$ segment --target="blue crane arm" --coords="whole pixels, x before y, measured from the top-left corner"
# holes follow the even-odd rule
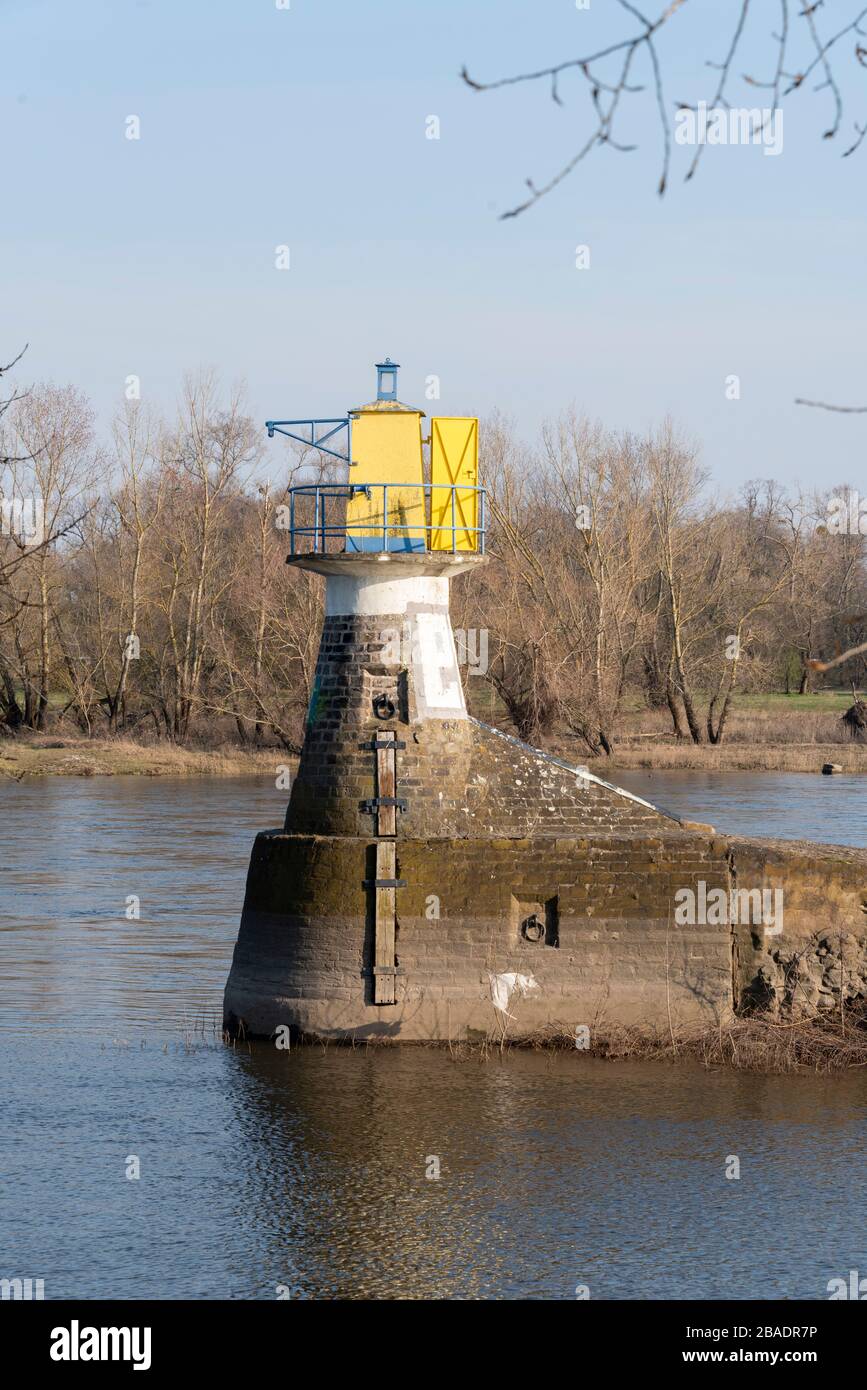
[[[340,418],[310,418],[294,420],[271,420],[264,422],[270,439],[278,433],[308,446],[313,447],[351,465],[351,424],[348,416]],[[347,451],[343,453],[324,447],[326,441],[331,439],[343,429],[347,429]],[[333,427],[317,437],[315,429],[319,427],[329,426]],[[309,436],[295,432],[300,427],[309,428]]]

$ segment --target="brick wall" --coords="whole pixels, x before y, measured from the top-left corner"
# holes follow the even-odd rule
[[[726,883],[726,863],[710,851],[708,839],[690,836],[471,840],[402,840],[398,846],[398,875],[408,886],[397,891],[397,1004],[372,1006],[373,926],[369,891],[363,885],[372,875],[374,843],[347,838],[302,837],[265,833],[256,838],[242,923],[227,995],[227,1013],[244,1019],[249,1031],[268,1034],[282,1021],[313,1032],[403,1037],[460,1036],[497,1027],[490,977],[512,971],[533,977],[539,987],[515,1004],[519,1030],[555,1023],[569,1028],[602,1015],[619,1020],[662,1019],[670,1004],[677,1018],[718,1017],[729,1005],[732,987],[731,937],[726,929],[672,930],[669,909],[675,885],[699,874],[716,883]],[[549,940],[530,941],[521,926],[538,904],[551,915]]]
[[[375,756],[369,746],[376,733],[390,728],[406,747],[397,752],[397,796],[407,801],[407,811],[398,815],[398,836],[486,837],[500,834],[526,836],[535,833],[624,831],[639,828],[669,829],[676,822],[632,798],[576,776],[574,769],[474,720],[418,718],[412,665],[403,663],[387,635],[405,630],[406,616],[384,614],[376,617],[342,616],[325,618],[305,741],[284,824],[287,832],[369,836],[375,829],[373,814],[362,810],[360,803],[375,796]],[[393,702],[395,716],[378,720],[373,711],[373,700],[381,694]]]
[[[256,837],[242,921],[226,997],[226,1018],[267,1037],[281,1022],[301,1031],[333,1037],[456,1038],[483,1033],[495,1036],[505,1021],[510,1036],[541,1029],[626,1021],[653,1029],[701,1021],[712,1024],[756,997],[766,976],[771,1008],[837,1005],[841,980],[847,998],[867,997],[867,856],[864,852],[675,833],[483,839],[406,838],[397,844],[398,874],[408,885],[397,891],[397,1004],[372,1005],[372,893],[363,884],[373,876],[375,841],[345,837],[311,837],[266,832]],[[776,938],[743,926],[676,926],[673,909],[676,892],[685,886],[730,889],[733,869],[740,886],[784,885],[787,905],[784,934]],[[534,978],[537,988],[510,1001],[508,1021],[492,1006],[491,977],[511,972]],[[539,941],[529,940],[521,927],[534,914],[546,929]]]
[[[461,834],[467,768],[474,738],[468,720],[419,720],[412,671],[392,650],[389,634],[404,631],[405,615],[349,616],[326,617],[323,629],[306,736],[286,818],[286,829],[299,833],[370,835],[375,829],[373,813],[361,811],[360,803],[375,796],[375,756],[369,745],[377,733],[390,728],[407,749],[398,752],[399,796],[408,799],[408,816],[400,818],[400,831],[408,833],[421,826],[446,835]],[[394,716],[379,720],[372,705],[379,694],[393,701]]]

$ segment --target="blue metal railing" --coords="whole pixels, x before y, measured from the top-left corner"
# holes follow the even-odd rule
[[[327,553],[329,539],[333,541],[332,552],[342,551],[371,553],[430,552],[434,533],[451,538],[447,544],[438,544],[434,553],[484,553],[486,528],[486,493],[484,488],[461,485],[393,482],[389,483],[351,484],[322,483],[301,485],[288,489],[290,554]],[[335,518],[337,507],[362,493],[371,501],[370,518],[347,523],[345,513]],[[432,523],[431,511],[433,491],[450,493],[442,511],[450,516],[450,524]],[[405,505],[405,493],[424,492],[424,517],[416,516],[420,505],[410,503],[405,513],[397,510]],[[477,525],[468,525],[460,518],[459,509],[466,511],[470,494]],[[389,490],[403,494],[397,505],[389,516]],[[382,506],[374,505],[374,491],[382,492]],[[466,536],[474,539],[473,546],[458,545]],[[297,542],[302,539],[311,541],[309,548],[299,548]],[[443,503],[438,496],[436,503],[438,511]]]

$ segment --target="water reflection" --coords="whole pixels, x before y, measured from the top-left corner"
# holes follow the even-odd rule
[[[852,1215],[865,1210],[865,1179],[857,1173],[842,1200],[830,1174],[842,1175],[864,1140],[867,1080],[857,1075],[827,1084],[812,1078],[765,1078],[660,1066],[614,1065],[560,1056],[513,1055],[503,1060],[458,1062],[422,1048],[281,1054],[261,1045],[250,1054],[236,1053],[232,1100],[239,1142],[249,1159],[247,1213],[254,1213],[251,1235],[274,1287],[280,1282],[299,1297],[521,1297],[572,1298],[577,1283],[589,1284],[593,1298],[821,1297],[827,1279],[865,1253],[863,1236],[853,1236]],[[725,1160],[732,1153],[741,1159],[741,1180],[725,1179]],[[804,1180],[817,1171],[826,1175],[819,1192],[811,1185],[809,1206],[804,1202]],[[425,1166],[433,1154],[442,1162],[440,1181],[426,1179]]]

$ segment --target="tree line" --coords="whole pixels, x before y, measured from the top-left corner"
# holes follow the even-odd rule
[[[612,431],[569,411],[543,430],[538,448],[524,448],[506,422],[491,420],[485,432],[483,468],[492,525],[490,543],[498,562],[466,580],[461,620],[491,629],[489,678],[520,735],[531,742],[558,729],[570,733],[591,755],[612,748],[628,701],[667,711],[673,735],[697,744],[722,742],[737,691],[806,693],[818,678],[811,664],[867,639],[867,573],[864,541],[851,506],[845,527],[833,500],[857,495],[845,484],[825,492],[785,486],[772,480],[749,482],[734,499],[714,497],[696,446],[667,421],[646,436]],[[860,683],[865,675],[863,653],[839,668],[845,679]]]
[[[105,439],[98,437],[93,409],[78,388],[35,384],[0,402],[0,723],[7,734],[71,723],[86,735],[239,741],[298,749],[312,684],[322,611],[322,579],[284,563],[289,539],[279,523],[287,485],[336,477],[335,465],[318,452],[267,441],[247,412],[241,390],[224,391],[213,372],[187,378],[173,419],[159,419],[138,401],[124,401]],[[769,481],[750,483],[735,500],[713,497],[696,448],[668,422],[646,437],[616,432],[567,412],[530,445],[500,416],[485,422],[481,434],[481,476],[488,490],[489,564],[454,581],[454,626],[487,631],[487,679],[518,736],[535,742],[556,731],[572,735],[589,754],[613,748],[629,701],[667,710],[677,737],[720,743],[738,690],[805,692],[815,677],[809,663],[867,640],[867,578],[863,535],[827,525],[831,493],[809,493]],[[863,680],[862,655],[841,668],[848,680]]]

